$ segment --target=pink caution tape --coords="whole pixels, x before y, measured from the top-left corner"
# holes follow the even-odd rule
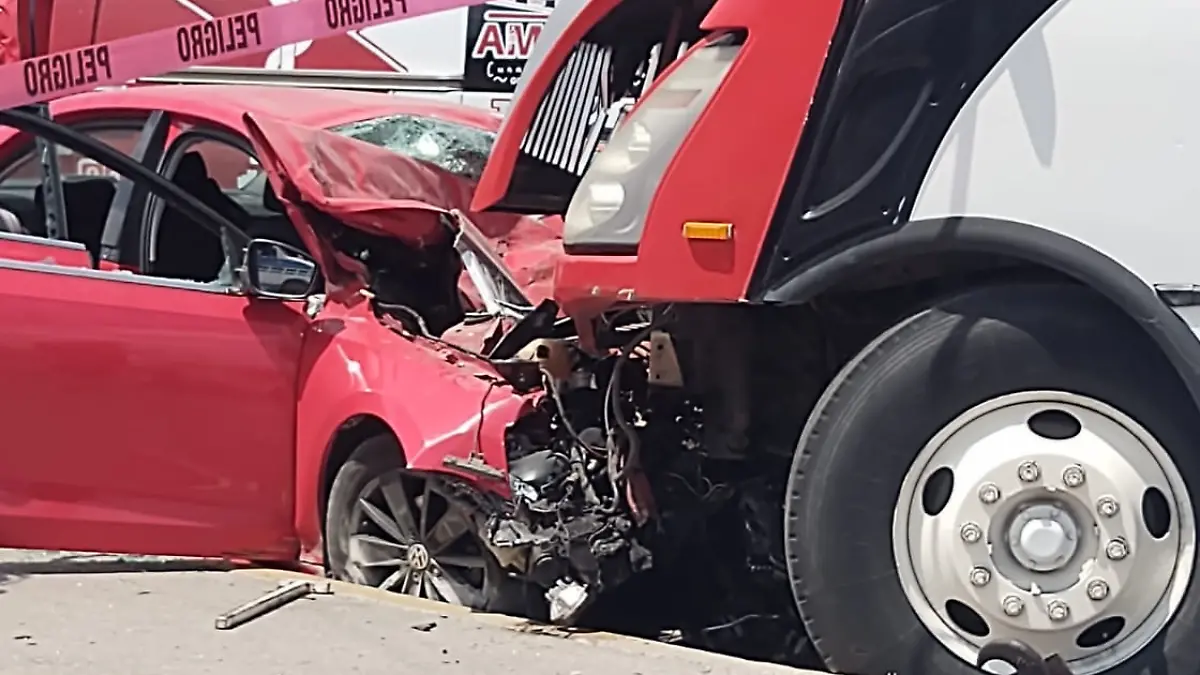
[[[45,101],[103,86],[121,85],[137,78],[152,76],[268,50],[305,40],[311,40],[451,9],[480,4],[485,0],[299,0],[295,2],[257,9],[154,31],[139,35],[63,51],[0,66],[0,110]]]

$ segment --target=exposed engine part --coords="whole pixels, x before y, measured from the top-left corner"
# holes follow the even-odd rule
[[[599,592],[618,585],[630,576],[647,568],[651,562],[649,551],[632,538],[632,523],[626,518],[612,517],[594,510],[585,509],[575,513],[558,514],[544,501],[527,504],[524,496],[514,498],[518,501],[517,512],[509,516],[493,515],[484,527],[486,540],[503,565],[519,565],[518,571],[531,581],[543,587],[551,587],[562,581],[584,583],[591,592]]]
[[[523,349],[517,358],[541,364],[547,396],[538,412],[525,417],[508,432],[510,503],[489,512],[481,526],[481,536],[503,567],[546,589],[555,616],[564,622],[573,622],[591,599],[618,586],[632,576],[651,567],[653,556],[639,532],[646,524],[651,510],[634,508],[654,501],[637,454],[642,435],[656,431],[644,429],[642,415],[647,371],[645,358],[629,364],[635,346],[645,340],[650,328],[639,328],[619,356],[596,359],[575,352],[566,341],[538,340]],[[629,390],[621,386],[623,369],[626,373]],[[670,422],[664,429],[678,426],[674,418]]]
[[[756,346],[762,327],[756,322],[732,329],[728,313],[716,321],[701,321],[691,307],[685,317],[631,312],[608,325],[607,343],[620,347],[600,357],[581,352],[572,340],[536,340],[504,364],[537,367],[546,394],[536,410],[517,421],[507,433],[509,500],[476,498],[475,520],[481,539],[506,571],[541,588],[554,623],[609,628],[651,637],[673,630],[688,645],[808,667],[815,661],[792,599],[783,552],[782,502],[788,460],[758,450],[750,423],[760,399],[768,399],[750,366],[780,358],[774,351],[746,349],[747,363],[722,363],[722,342],[735,338]],[[772,377],[793,378],[803,375],[818,383],[826,376],[826,357],[819,344],[810,359],[771,370]],[[738,388],[753,388],[753,398]]]
[[[534,341],[519,351],[516,357],[518,359],[537,363],[547,375],[559,381],[566,381],[572,373],[572,357],[570,345],[566,340],[539,339]]]
[[[653,331],[650,336],[649,367],[649,383],[658,386],[679,388],[684,386],[684,382],[681,369],[672,339],[666,331]]]
[[[565,456],[553,450],[547,449],[533,452],[511,463],[509,471],[510,481],[514,492],[530,503],[535,503],[541,499],[543,491],[567,478],[571,470],[570,462]]]
[[[449,253],[451,242],[441,242],[419,249],[394,238],[376,235],[344,227],[325,214],[315,211],[307,215],[316,229],[327,234],[339,252],[366,265],[369,272],[368,287],[378,311],[396,316],[404,324],[412,326],[410,332],[431,336],[439,336],[463,319],[464,313],[458,290],[458,279],[461,267],[457,256]]]
[[[587,587],[577,582],[560,581],[545,593],[549,603],[549,614],[551,622],[562,625],[572,625],[581,615],[591,597]]]

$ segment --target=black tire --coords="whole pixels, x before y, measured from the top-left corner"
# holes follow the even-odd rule
[[[434,486],[440,485],[440,478],[408,471],[405,467],[402,450],[391,436],[375,436],[360,444],[338,471],[331,487],[325,517],[326,565],[331,575],[340,580],[378,587],[380,580],[350,567],[350,538],[362,530],[365,517],[356,505],[372,485],[384,476],[401,475],[406,482],[427,481]],[[545,603],[540,602],[535,587],[507,576],[473,530],[463,535],[470,553],[481,557],[482,567],[460,577],[461,584],[471,584],[475,592],[464,605],[476,610],[534,617]]]
[[[919,621],[901,588],[892,547],[892,520],[899,488],[918,452],[938,430],[969,408],[1001,395],[1030,390],[1059,390],[1085,395],[1113,406],[1139,422],[1169,450],[1186,484],[1200,490],[1200,455],[1193,451],[1200,436],[1196,409],[1176,373],[1138,325],[1088,289],[1060,284],[1028,284],[981,287],[939,302],[892,327],[863,350],[837,376],[815,408],[802,435],[793,464],[786,506],[787,554],[794,595],[813,643],[830,670],[859,675],[965,675],[978,672],[944,648]],[[1108,672],[1123,675],[1140,675],[1153,669],[1160,675],[1193,675],[1200,670],[1200,605],[1192,573],[1184,601],[1170,625],[1137,654]]]

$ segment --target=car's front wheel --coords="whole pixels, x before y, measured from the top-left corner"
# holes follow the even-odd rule
[[[867,675],[967,674],[983,645],[997,639],[1019,639],[1044,655],[1061,655],[1077,675],[1110,672],[1131,675],[1155,669],[1167,675],[1192,675],[1200,665],[1200,599],[1193,590],[1196,534],[1191,486],[1200,485],[1200,428],[1187,390],[1141,328],[1086,289],[1062,285],[1033,284],[979,288],[934,305],[887,330],[844,368],[819,403],[802,436],[793,468],[787,507],[789,566],[795,594],[814,644],[832,670]]]
[[[336,475],[330,491],[326,516],[327,565],[335,578],[395,592],[482,610],[515,613],[529,613],[529,593],[526,586],[508,577],[478,539],[470,514],[450,495],[440,477],[407,471],[400,448],[391,437],[379,436],[367,440],[355,450]]]

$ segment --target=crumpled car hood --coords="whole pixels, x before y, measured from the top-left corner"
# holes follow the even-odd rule
[[[437,167],[361,141],[354,140],[326,130],[303,127],[269,117],[247,114],[243,121],[272,186],[334,290],[357,291],[364,283],[364,264],[336,251],[328,240],[314,227],[304,207],[311,207],[352,228],[378,235],[394,237],[420,248],[444,241],[449,233],[439,221],[441,215],[456,209],[467,215],[492,244],[514,278],[534,304],[552,296],[553,265],[562,254],[562,219],[470,212],[470,204],[476,184]],[[470,296],[474,290],[467,284],[463,290]]]

